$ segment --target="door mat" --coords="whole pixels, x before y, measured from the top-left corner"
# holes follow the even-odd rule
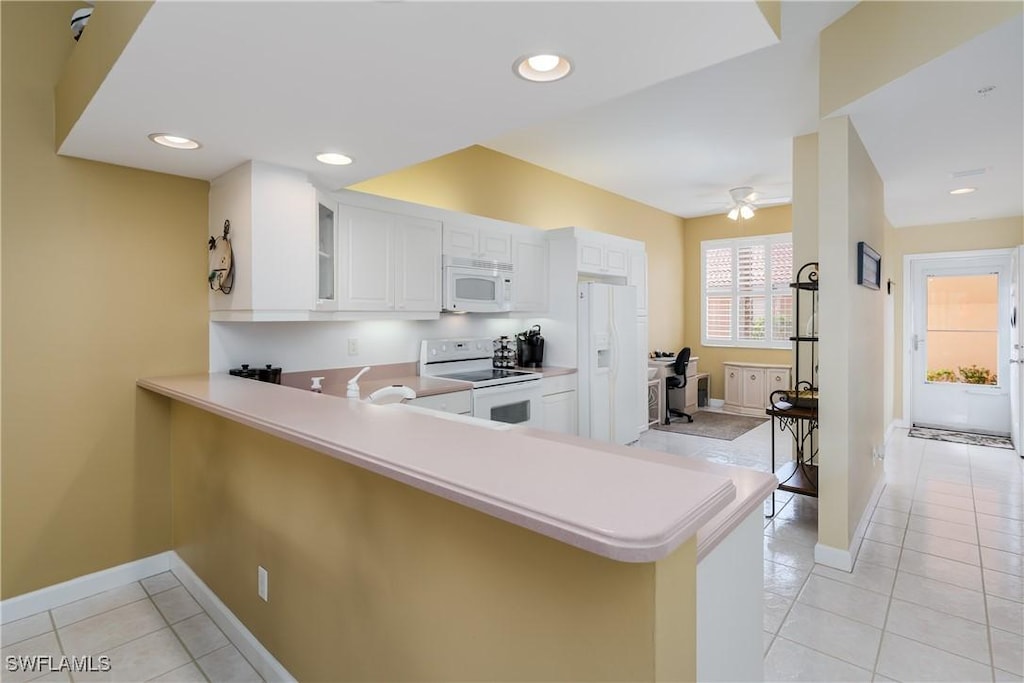
[[[766,422],[767,418],[762,418],[707,411],[695,411],[693,415],[694,421],[689,423],[683,418],[676,418],[668,425],[660,424],[652,425],[652,429],[730,441]]]
[[[1009,449],[1014,449],[1011,439],[1007,437],[942,429],[919,427],[914,426],[909,431],[909,436],[917,438],[998,448]]]

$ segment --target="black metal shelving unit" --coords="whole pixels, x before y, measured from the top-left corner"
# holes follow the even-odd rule
[[[818,355],[817,347],[818,277],[818,262],[810,262],[800,267],[795,282],[789,284],[794,292],[794,336],[789,337],[794,346],[794,381],[792,390],[780,390],[773,392],[770,398],[771,404],[765,413],[771,418],[773,436],[776,429],[790,433],[794,440],[794,459],[776,469],[776,453],[774,435],[772,441],[772,469],[778,478],[780,490],[813,497],[818,497],[818,454],[816,440],[812,437],[818,428],[818,382],[817,377]],[[801,313],[808,304],[811,308],[811,323],[806,335],[800,335],[796,328],[802,322]],[[810,369],[806,379],[801,379],[801,356],[810,353]],[[784,409],[774,407],[782,400],[792,406]],[[776,510],[773,495],[770,517],[774,517]]]

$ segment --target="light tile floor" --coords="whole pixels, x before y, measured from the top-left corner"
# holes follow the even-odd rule
[[[166,572],[136,582],[3,625],[0,634],[4,664],[3,681],[13,683],[21,681],[111,681],[127,682],[150,681],[187,682],[263,681],[256,671],[216,625],[171,572]],[[52,655],[56,666],[62,656],[109,656],[110,672],[80,672],[9,671],[5,668],[10,656]]]
[[[900,429],[887,446],[886,487],[872,515],[865,540],[852,574],[815,564],[812,551],[817,537],[817,499],[776,492],[776,517],[765,520],[764,627],[766,681],[1023,681],[1024,672],[1024,496],[1021,461],[1012,451],[910,438]],[[3,671],[3,681],[260,681],[259,675],[171,573],[164,573],[2,626],[0,634],[4,663],[9,655],[109,655],[113,669],[105,674],[46,674]],[[638,445],[646,448],[770,471],[771,423],[767,423],[730,442],[658,431],[645,432]],[[789,441],[776,435],[778,451],[788,455]]]
[[[817,499],[776,493],[777,517],[765,521],[764,629],[765,681],[1024,681],[1024,495],[1022,461],[1013,451],[910,438],[905,430],[898,430],[886,447],[885,488],[875,509],[852,574],[816,564],[812,554],[817,535]],[[770,471],[771,426],[767,423],[730,442],[657,431],[645,432],[638,445],[647,448]]]

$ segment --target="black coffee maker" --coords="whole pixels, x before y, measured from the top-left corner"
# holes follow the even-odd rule
[[[521,367],[542,367],[543,363],[544,347],[544,339],[541,335],[541,326],[535,325],[531,328],[516,335],[517,345],[518,362]]]

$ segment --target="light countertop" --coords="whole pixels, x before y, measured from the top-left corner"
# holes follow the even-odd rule
[[[359,381],[361,395],[364,399],[374,391],[392,385],[407,386],[414,390],[418,398],[472,389],[469,382],[417,375],[415,362],[389,365],[371,366],[371,371],[362,377]],[[289,372],[282,376],[282,384],[300,389],[308,389],[312,376],[323,376],[323,393],[344,398],[347,390],[347,381],[359,371],[357,367],[309,371]],[[536,368],[517,367],[516,370],[535,372],[547,377],[576,373],[577,369],[551,366]]]
[[[604,444],[581,438],[497,423],[471,424],[445,419],[400,405],[380,406],[219,374],[139,380],[139,386],[348,462],[588,551],[619,561],[646,562],[660,560],[730,507],[736,508],[735,468],[714,469],[693,460]],[[775,478],[764,474],[764,494],[751,478],[738,507],[753,509],[775,488]]]

